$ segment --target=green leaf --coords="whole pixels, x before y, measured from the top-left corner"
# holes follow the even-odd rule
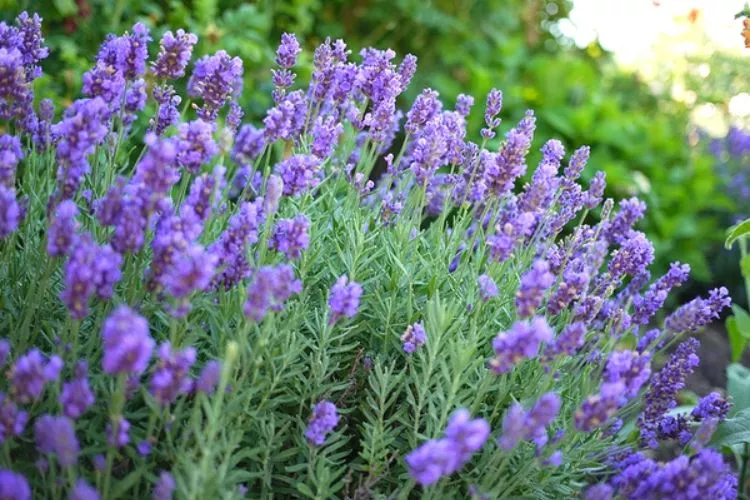
[[[76,14],[78,10],[74,0],[53,0],[55,7],[61,16],[70,16]]]
[[[141,477],[144,472],[142,468],[138,468],[129,474],[115,485],[112,491],[112,497],[116,498],[121,496],[133,488],[137,484]]]
[[[741,443],[750,442],[750,408],[746,408],[734,416],[720,423],[710,442],[711,446],[717,448],[724,446],[730,446]]]
[[[740,261],[740,265],[742,276],[746,279],[750,279],[750,255],[745,255],[747,256],[742,257]]]
[[[739,238],[744,236],[750,233],[750,219],[748,219],[730,228],[729,233],[725,242],[725,248],[730,249],[735,241]]]
[[[746,339],[740,334],[735,317],[732,316],[727,318],[725,325],[727,329],[730,344],[731,356],[731,360],[736,363],[740,358],[746,346]]]
[[[727,389],[729,394],[733,399],[732,415],[733,414],[750,408],[750,370],[742,365],[737,363],[732,363],[727,368],[727,376],[728,380]]]
[[[310,488],[309,486],[303,483],[297,483],[295,486],[299,492],[307,497],[311,498],[315,498],[316,496]]]
[[[739,333],[745,340],[750,340],[750,315],[741,307],[735,304],[732,307],[733,312],[736,319],[736,326]]]

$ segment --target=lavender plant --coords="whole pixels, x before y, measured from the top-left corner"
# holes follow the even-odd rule
[[[427,88],[404,115],[396,105],[416,70],[416,58],[408,54],[398,65],[393,51],[367,48],[355,59],[343,41],[326,40],[315,52],[311,83],[300,88],[293,70],[301,47],[293,35],[283,36],[272,81],[275,104],[261,124],[241,124],[242,111],[234,101],[241,91],[243,62],[221,50],[188,66],[195,37],[182,31],[165,34],[153,64],[147,59],[152,40],[145,25],[106,39],[84,83],[84,97],[55,113],[46,101],[34,108],[33,84],[46,54],[38,16],[20,15],[15,25],[0,25],[0,115],[4,121],[0,199],[2,301],[0,363],[7,376],[0,395],[0,498],[107,498],[308,497],[561,498],[584,494],[589,498],[731,498],[738,481],[719,453],[705,446],[712,426],[725,417],[729,402],[711,394],[693,412],[675,412],[676,395],[697,363],[695,333],[730,304],[724,288],[672,312],[660,328],[653,321],[671,289],[687,280],[687,266],[678,265],[648,287],[653,246],[634,226],[646,208],[638,200],[603,200],[604,176],[598,173],[587,188],[578,179],[588,160],[588,147],[574,151],[566,165],[562,143],[552,139],[541,146],[542,160],[526,182],[527,155],[534,146],[535,117],[531,111],[507,133],[499,151],[486,150],[485,141],[499,132],[502,93],[489,93],[480,143],[471,142],[465,122],[475,99],[462,95],[454,111],[445,108],[437,93]],[[680,343],[663,368],[651,366],[656,354]],[[187,77],[187,99],[174,90]],[[587,218],[592,209],[601,212],[595,224]]]

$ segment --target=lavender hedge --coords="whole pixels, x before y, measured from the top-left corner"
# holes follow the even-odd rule
[[[738,481],[719,453],[706,446],[730,404],[717,394],[706,395],[693,410],[676,411],[676,396],[699,361],[692,333],[713,320],[731,302],[725,289],[717,289],[655,322],[670,291],[688,280],[689,267],[678,263],[649,285],[653,246],[634,226],[647,208],[639,200],[602,200],[606,180],[600,172],[587,187],[578,182],[590,154],[585,146],[567,156],[559,140],[541,145],[542,160],[528,178],[526,157],[534,145],[535,117],[531,111],[511,129],[497,152],[484,147],[501,129],[502,93],[493,90],[487,97],[479,144],[469,141],[465,123],[475,98],[462,94],[451,111],[427,88],[404,115],[396,104],[416,70],[416,57],[368,47],[355,59],[343,41],[327,41],[315,51],[311,82],[302,88],[293,70],[301,49],[294,35],[283,35],[272,77],[274,103],[261,124],[241,123],[242,60],[221,51],[189,64],[196,37],[181,30],[164,35],[157,50],[145,25],[104,41],[93,67],[82,76],[84,96],[64,110],[54,110],[49,101],[34,102],[34,83],[46,55],[39,17],[23,13],[13,26],[0,24],[0,237],[1,317],[0,363],[7,376],[0,395],[0,498],[169,498],[308,497],[313,498],[506,497],[565,498],[731,498]],[[653,358],[677,344],[662,369]]]

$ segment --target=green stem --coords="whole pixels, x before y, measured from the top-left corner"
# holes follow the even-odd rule
[[[741,472],[739,478],[739,493],[744,496],[745,488],[745,484],[748,461],[750,457],[750,449],[748,443],[744,443],[744,447],[742,457],[742,463]]]
[[[115,393],[112,398],[110,408],[110,422],[113,435],[116,435],[122,416],[122,412],[125,402],[126,378],[127,374],[119,374],[117,382],[117,387]],[[111,480],[112,467],[116,449],[114,445],[110,444],[107,449],[105,473],[103,479],[102,498],[109,498],[109,491]]]

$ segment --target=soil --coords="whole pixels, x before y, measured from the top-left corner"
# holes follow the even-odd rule
[[[726,332],[720,323],[707,328],[696,337],[701,343],[699,354],[701,361],[698,369],[687,381],[688,388],[701,396],[715,390],[723,392],[727,385],[726,368],[730,362],[730,349]],[[741,361],[746,366],[750,366],[750,352],[746,351]]]

